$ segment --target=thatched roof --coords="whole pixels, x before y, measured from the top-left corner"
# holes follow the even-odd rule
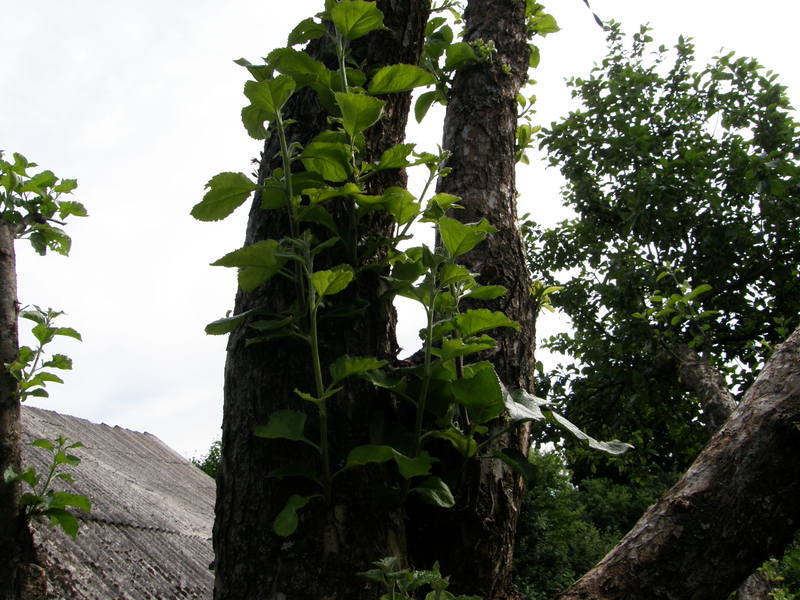
[[[213,521],[215,489],[214,481],[154,436],[30,407],[23,407],[23,441],[64,436],[85,445],[73,452],[83,460],[72,472],[76,480],[68,491],[85,495],[92,501],[91,515],[81,517],[81,527],[76,541],[45,524],[34,526],[40,557],[48,573],[48,598],[78,600],[208,599],[212,597],[213,575],[209,568],[213,555],[210,538]],[[48,467],[49,454],[44,450],[24,445],[23,464],[35,466],[39,472]]]

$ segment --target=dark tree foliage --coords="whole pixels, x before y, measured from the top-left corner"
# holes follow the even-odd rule
[[[532,452],[529,458],[533,469],[518,526],[514,581],[526,600],[548,600],[567,587],[602,558],[638,519],[647,507],[674,482],[675,476],[652,481],[646,486],[615,483],[606,478],[585,479],[577,486],[571,483],[572,475],[563,458],[557,453]]]
[[[216,440],[211,445],[208,450],[204,455],[192,458],[191,462],[200,469],[215,480],[217,475],[221,458],[221,440]]]
[[[621,468],[634,478],[684,469],[707,438],[698,401],[678,377],[675,347],[687,345],[724,374],[733,392],[740,393],[750,384],[771,351],[797,325],[800,312],[800,203],[800,169],[797,127],[783,86],[754,60],[726,55],[697,71],[692,42],[681,37],[672,52],[662,45],[656,51],[646,28],[634,35],[629,48],[617,24],[608,28],[609,55],[586,77],[569,81],[580,107],[544,132],[541,144],[566,179],[564,199],[577,215],[547,231],[529,222],[530,264],[536,277],[565,286],[552,300],[571,320],[575,331],[551,338],[549,348],[566,354],[569,360],[546,378],[545,387],[554,400],[566,407],[569,417],[599,435],[623,439],[637,446],[614,466],[577,449],[569,454],[579,479],[599,468],[604,475],[617,476]]]

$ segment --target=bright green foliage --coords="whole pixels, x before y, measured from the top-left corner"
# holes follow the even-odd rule
[[[62,379],[50,370],[72,370],[72,360],[64,354],[52,354],[48,356],[45,347],[53,341],[56,336],[61,336],[81,340],[80,334],[72,328],[56,326],[54,322],[63,313],[48,309],[42,309],[36,306],[31,310],[24,310],[19,315],[34,323],[31,331],[38,343],[35,347],[20,346],[17,360],[4,366],[8,371],[18,382],[20,402],[32,397],[48,397],[49,393],[45,389],[48,383],[63,383]]]
[[[8,467],[4,474],[4,483],[9,484],[16,482],[25,483],[30,490],[23,493],[20,500],[26,518],[47,518],[51,525],[59,527],[74,539],[77,535],[79,526],[78,518],[67,509],[74,508],[88,513],[91,509],[91,502],[84,496],[55,490],[53,484],[57,478],[71,484],[74,480],[71,474],[62,470],[66,467],[75,467],[80,463],[80,459],[68,451],[83,447],[80,442],[70,443],[68,438],[60,437],[54,440],[40,439],[31,442],[32,446],[40,448],[50,453],[53,457],[47,473],[43,478],[34,467],[29,467],[20,473],[16,473],[12,467]]]
[[[36,252],[43,256],[48,249],[67,256],[71,247],[71,238],[58,225],[64,225],[63,220],[70,216],[82,217],[87,215],[86,209],[80,202],[62,199],[62,195],[71,193],[77,186],[77,181],[72,179],[59,179],[51,171],[47,170],[32,174],[28,172],[39,165],[29,161],[20,153],[13,153],[13,163],[4,159],[0,150],[0,218],[15,228],[15,239],[28,239]]]
[[[552,165],[559,167],[567,180],[565,201],[578,215],[545,232],[530,224],[530,263],[535,276],[545,282],[560,281],[564,288],[552,297],[552,304],[570,316],[576,333],[556,335],[547,345],[567,355],[567,363],[548,376],[549,397],[568,409],[567,416],[606,436],[627,438],[638,448],[617,464],[634,476],[683,469],[706,439],[696,399],[685,391],[676,375],[670,345],[687,344],[706,357],[727,376],[734,392],[740,392],[750,383],[772,348],[797,325],[800,312],[800,227],[798,134],[783,87],[753,60],[725,55],[703,69],[695,69],[692,43],[681,37],[672,56],[664,46],[655,51],[646,28],[635,35],[629,49],[617,25],[608,31],[609,54],[588,78],[574,78],[570,83],[581,107],[550,127],[541,138]],[[596,458],[581,451],[570,455],[582,478],[599,465]]]
[[[248,292],[281,278],[293,293],[288,307],[272,314],[265,305],[215,321],[205,331],[219,335],[246,326],[250,345],[290,336],[307,344],[313,380],[294,392],[303,408],[278,410],[253,432],[262,439],[306,443],[319,461],[284,465],[267,476],[274,478],[299,478],[319,494],[290,496],[272,523],[275,534],[286,537],[295,531],[306,503],[318,500],[331,507],[339,475],[351,469],[387,464],[387,491],[400,505],[410,497],[445,509],[454,506],[454,495],[449,486],[459,479],[458,470],[450,472],[432,452],[445,440],[466,459],[496,460],[486,449],[497,434],[486,425],[507,411],[514,416],[504,425],[506,431],[528,421],[553,417],[555,424],[565,424],[547,408],[534,410],[508,393],[491,364],[479,356],[496,345],[490,333],[499,328],[519,329],[519,325],[501,312],[461,308],[462,299],[495,299],[507,292],[502,286],[482,286],[458,260],[496,230],[486,221],[462,223],[445,215],[459,200],[448,193],[425,198],[436,179],[447,175],[446,153],[417,152],[411,143],[388,148],[375,163],[365,160],[365,134],[382,118],[385,101],[374,96],[399,92],[433,83],[437,73],[410,65],[390,65],[375,72],[365,92],[366,75],[348,66],[348,43],[382,27],[382,15],[373,2],[346,0],[328,3],[319,20],[306,20],[290,35],[290,44],[326,35],[339,67],[335,72],[302,51],[286,48],[270,52],[264,69],[241,60],[255,80],[245,83],[245,94],[252,104],[243,111],[243,123],[250,134],[263,138],[268,123],[280,142],[281,168],[274,169],[263,183],[255,184],[241,174],[223,173],[209,181],[210,190],[192,213],[203,221],[226,217],[255,190],[261,190],[261,209],[285,211],[289,225],[286,237],[259,241],[224,256],[212,264],[239,269],[239,287]],[[358,314],[355,288],[365,270],[380,273],[387,297],[404,296],[421,303],[426,313],[426,326],[420,333],[424,348],[421,364],[392,366],[374,357],[341,356],[329,365],[322,364],[318,320],[337,313]],[[331,450],[328,410],[350,387],[356,377],[387,391],[413,415],[413,423],[387,422],[385,442]],[[308,85],[329,114],[329,127],[306,144],[288,143],[290,122],[283,120],[282,110],[294,92]],[[427,169],[429,177],[420,198],[397,186],[378,193],[368,193],[368,181],[377,171],[417,166]],[[417,246],[400,251],[412,224],[420,221],[434,224],[440,234],[442,247]],[[478,62],[492,60],[493,43],[477,41],[467,47]],[[379,211],[394,219],[390,231],[378,238],[372,224],[373,213]],[[451,598],[444,579],[431,579],[429,598]],[[624,447],[603,447],[567,422],[566,427],[602,449],[617,452]],[[516,469],[525,461],[503,455],[502,459]]]

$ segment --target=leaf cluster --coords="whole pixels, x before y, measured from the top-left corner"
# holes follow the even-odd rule
[[[34,440],[30,445],[44,450],[51,454],[51,462],[46,474],[39,474],[35,468],[31,466],[19,473],[9,466],[4,473],[4,482],[9,485],[18,482],[25,483],[30,490],[23,493],[20,500],[26,518],[46,518],[52,526],[60,527],[66,534],[73,538],[77,536],[79,525],[78,518],[68,509],[76,509],[89,513],[91,509],[91,503],[85,496],[63,491],[57,491],[53,484],[58,480],[74,484],[74,478],[70,473],[64,471],[64,467],[75,467],[81,462],[79,458],[70,452],[84,445],[79,442],[70,442],[69,438],[59,437],[53,440],[41,439]]]
[[[18,153],[13,153],[13,163],[4,159],[0,150],[0,218],[13,229],[15,239],[28,239],[35,251],[43,256],[48,249],[66,256],[71,249],[71,239],[58,225],[64,226],[64,220],[70,216],[82,217],[87,215],[86,208],[78,201],[62,199],[63,195],[71,193],[77,186],[77,181],[73,179],[59,179],[52,171],[46,170],[31,174],[30,170],[38,166]]]

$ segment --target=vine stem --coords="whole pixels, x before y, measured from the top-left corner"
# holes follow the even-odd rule
[[[311,348],[312,361],[317,399],[319,399],[318,410],[320,433],[320,448],[323,471],[322,475],[323,491],[326,503],[330,505],[332,494],[330,456],[328,433],[328,420],[326,400],[323,396],[325,392],[319,350],[319,345],[317,321],[317,314],[319,306],[316,296],[316,292],[310,279],[312,258],[307,255],[306,272],[309,279],[308,285],[309,323],[309,341]]]

